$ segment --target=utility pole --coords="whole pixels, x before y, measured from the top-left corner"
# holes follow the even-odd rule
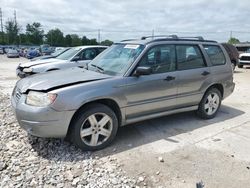
[[[98,41],[99,45],[101,42],[101,38],[100,29],[98,29]]]
[[[2,10],[0,7],[0,21],[1,27],[1,31],[2,43],[4,41],[4,37],[3,28],[3,19]]]
[[[17,24],[16,11],[15,9],[14,11],[14,20],[15,26]]]
[[[233,36],[233,33],[234,32],[230,31],[230,40]]]
[[[152,31],[152,39],[154,39],[154,28]]]

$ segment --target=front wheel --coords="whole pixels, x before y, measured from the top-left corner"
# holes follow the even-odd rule
[[[222,98],[221,93],[218,89],[214,88],[212,88],[206,92],[201,101],[199,105],[199,107],[197,113],[202,119],[211,119],[215,117],[217,113],[219,108],[220,108]]]
[[[70,134],[70,139],[73,143],[75,145],[83,150],[98,150],[103,148],[109,145],[114,139],[117,133],[118,127],[118,120],[115,113],[108,106],[101,104],[93,104],[81,109],[77,116],[72,123]]]

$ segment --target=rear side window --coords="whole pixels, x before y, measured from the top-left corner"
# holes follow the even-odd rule
[[[212,64],[212,65],[216,66],[217,65],[222,65],[226,63],[226,60],[224,54],[222,50],[219,46],[211,45],[204,45],[204,47],[209,57]]]
[[[206,66],[206,64],[205,63],[199,47],[195,45],[176,45],[177,61],[178,70],[183,70],[201,68]]]

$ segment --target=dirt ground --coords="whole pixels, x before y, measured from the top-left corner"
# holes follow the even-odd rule
[[[234,81],[236,84],[235,92],[229,97],[223,101],[222,106],[216,118],[204,121],[200,119],[192,112],[178,114],[151,120],[124,127],[119,130],[118,135],[114,143],[109,147],[103,150],[93,153],[93,155],[103,159],[110,157],[116,158],[122,169],[128,177],[140,177],[143,183],[138,186],[153,187],[194,188],[198,182],[203,182],[205,188],[229,188],[250,187],[250,87],[249,83],[250,77],[250,69],[236,69],[234,76]],[[25,59],[8,59],[4,56],[0,54],[0,86],[1,92],[10,93],[17,79],[15,75],[15,69],[18,63],[28,61]]]

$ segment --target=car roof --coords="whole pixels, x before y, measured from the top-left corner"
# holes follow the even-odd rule
[[[130,43],[131,44],[137,44],[146,45],[151,43],[167,41],[180,41],[204,43],[206,42],[209,43],[217,43],[216,41],[210,40],[206,40],[202,37],[201,36],[193,37],[179,37],[176,35],[160,35],[156,36],[149,36],[143,37],[140,39],[132,39],[124,40],[117,43],[122,43],[126,44]]]
[[[77,46],[72,48],[75,48],[80,49],[93,48],[108,48],[108,46],[92,45],[87,45],[85,46]]]

